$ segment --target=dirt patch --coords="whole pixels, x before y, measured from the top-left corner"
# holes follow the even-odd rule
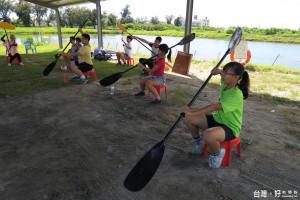
[[[0,171],[0,199],[18,200],[26,199],[132,199],[253,199],[255,191],[266,190],[269,198],[274,196],[274,190],[300,192],[299,157],[299,137],[288,132],[288,127],[294,127],[297,131],[300,123],[291,116],[287,117],[290,109],[300,114],[300,108],[267,101],[251,96],[245,101],[243,126],[241,136],[242,158],[235,157],[236,149],[233,148],[230,167],[223,167],[213,170],[208,169],[208,156],[190,156],[188,152],[192,142],[190,134],[181,122],[168,141],[161,165],[149,184],[141,192],[133,193],[123,188],[123,181],[136,162],[155,144],[163,138],[179,116],[180,108],[190,100],[203,83],[199,77],[207,77],[207,72],[197,73],[193,70],[190,76],[181,76],[171,73],[167,73],[168,99],[162,90],[162,103],[158,105],[149,105],[150,97],[135,98],[132,94],[138,90],[138,83],[142,76],[123,78],[115,85],[115,94],[110,96],[110,88],[100,87],[98,82],[46,91],[35,94],[18,97],[9,97],[0,99],[0,149]],[[219,88],[209,83],[192,106],[195,109],[217,101]],[[178,86],[190,92],[176,93]],[[173,99],[181,93],[184,100]],[[290,144],[292,148],[287,148],[286,143]]]

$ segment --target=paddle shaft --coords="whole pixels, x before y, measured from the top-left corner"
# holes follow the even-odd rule
[[[194,96],[192,100],[189,102],[188,107],[190,108],[194,102],[197,98],[198,96],[207,84],[211,78],[212,76],[212,74],[211,73],[208,77],[197,92]],[[165,145],[167,140],[169,137],[173,132],[185,115],[184,113],[181,113],[180,116],[175,123],[171,128],[163,140],[164,140],[164,145]],[[220,67],[219,66],[223,61],[230,51],[229,47],[228,49],[224,55],[221,59],[216,66],[216,67]]]
[[[8,34],[7,36],[6,28],[5,30],[4,28],[7,39],[9,47],[10,46],[9,41]],[[6,47],[7,55],[9,52],[10,48],[8,49],[7,45]]]

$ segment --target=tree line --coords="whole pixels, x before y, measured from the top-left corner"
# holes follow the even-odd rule
[[[6,0],[0,0],[0,15],[1,21],[11,23],[17,26],[31,27],[38,26],[38,27],[45,26],[49,27],[55,25],[56,15],[55,10],[27,2],[23,0],[16,1]],[[80,7],[69,7],[63,8],[59,10],[60,14],[60,22],[62,27],[76,27],[80,26],[82,22],[86,19],[86,17],[92,14],[86,25],[92,27],[94,27],[97,23],[97,13],[96,9],[92,10],[85,7]],[[102,12],[101,20],[103,28],[115,27],[117,20],[124,24],[126,23],[143,24],[149,23],[154,24],[161,24],[157,16],[152,17],[149,21],[146,17],[142,17],[134,19],[131,15],[130,6],[126,5],[120,12],[120,18],[116,15],[112,13],[107,14],[107,11]],[[175,19],[173,15],[166,15],[166,24],[171,24],[173,19],[176,26],[181,26],[181,15]],[[14,19],[10,18],[12,13],[16,14],[18,18]]]

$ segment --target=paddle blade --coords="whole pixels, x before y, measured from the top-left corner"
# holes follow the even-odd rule
[[[194,40],[195,36],[195,33],[191,33],[191,34],[184,37],[178,44],[179,45],[184,45]]]
[[[233,50],[237,47],[241,40],[242,36],[242,30],[239,26],[233,34],[229,43],[228,49],[230,49],[229,54],[232,53]]]
[[[123,26],[122,27],[122,23],[121,25],[118,21],[117,24],[118,28],[124,32],[127,32],[126,28]]]
[[[56,64],[57,60],[54,61],[50,64],[44,69],[43,74],[45,76],[50,75],[48,74],[52,71]]]
[[[124,182],[124,186],[129,190],[135,192],[140,190],[146,186],[147,184],[151,179],[157,170],[162,159],[164,152],[165,147],[164,143],[164,139],[162,141],[153,146],[139,161],[130,172],[127,176]]]
[[[101,86],[108,86],[114,83],[119,80],[122,76],[124,72],[120,72],[115,74],[114,74],[104,78],[103,79],[99,81]]]
[[[9,23],[5,22],[0,22],[0,27],[5,29],[14,30],[15,30],[15,26]]]

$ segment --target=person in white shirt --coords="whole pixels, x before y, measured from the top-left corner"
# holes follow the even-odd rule
[[[131,36],[127,36],[126,40],[127,42],[128,43],[124,42],[123,38],[120,40],[122,40],[124,44],[123,45],[125,49],[125,52],[117,52],[116,55],[118,60],[118,64],[116,65],[122,65],[121,62],[121,58],[124,64],[125,67],[126,63],[126,59],[127,59],[131,58],[132,54],[131,51],[132,53],[132,46],[131,42],[133,38]]]

